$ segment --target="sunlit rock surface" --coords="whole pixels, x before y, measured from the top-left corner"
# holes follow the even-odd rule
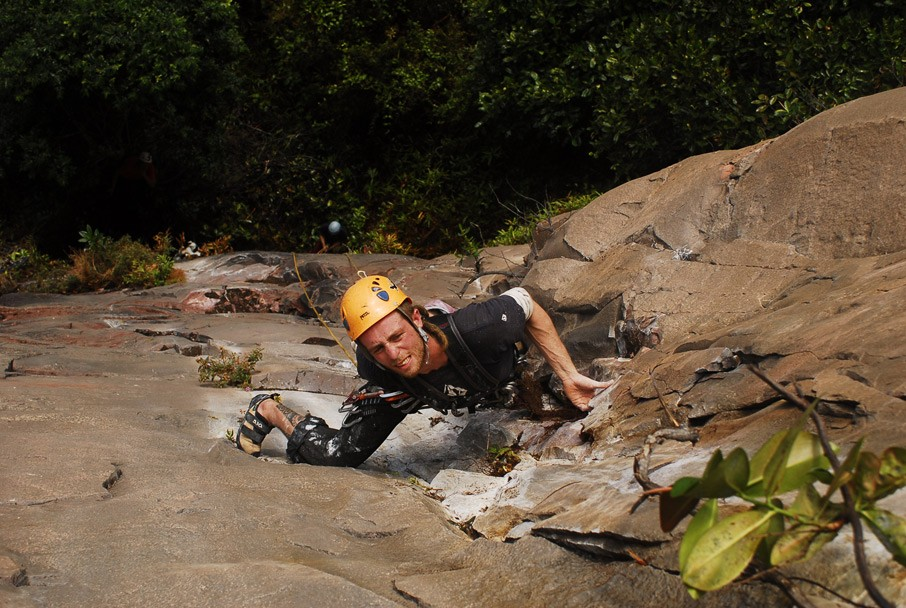
[[[902,411],[906,394],[906,216],[906,90],[899,89],[837,107],[771,141],[691,158],[605,193],[583,210],[542,223],[531,246],[485,250],[477,259],[242,252],[181,262],[187,282],[151,290],[69,296],[12,294],[0,297],[0,340],[3,370],[0,406],[0,606],[279,606],[318,605],[385,606],[791,606],[788,594],[766,581],[754,580],[691,600],[677,577],[677,550],[682,531],[661,532],[655,499],[643,501],[632,463],[645,446],[651,447],[650,478],[661,485],[701,472],[714,449],[754,451],[774,433],[795,423],[800,415],[747,369],[756,364],[777,381],[818,397],[833,440],[846,451],[862,436],[871,451],[906,444]],[[593,412],[579,418],[542,390],[547,371],[532,357],[533,385],[517,408],[457,417],[427,410],[409,417],[358,471],[286,464],[284,439],[273,431],[256,461],[226,441],[252,394],[279,391],[288,405],[339,423],[342,398],[361,383],[350,360],[352,349],[338,325],[338,298],[360,272],[387,274],[419,303],[437,297],[458,308],[522,284],[550,311],[581,369],[618,382],[595,399]],[[809,563],[788,570],[867,603],[853,565],[850,534],[844,533]],[[262,349],[250,391],[200,384],[197,358]],[[905,603],[904,572],[869,535],[867,555],[878,586],[895,603]],[[814,585],[798,582],[792,592],[820,606],[837,602]],[[698,442],[651,439],[679,425],[697,431]],[[906,516],[906,504],[897,493],[882,506]],[[507,448],[521,459],[503,466]]]

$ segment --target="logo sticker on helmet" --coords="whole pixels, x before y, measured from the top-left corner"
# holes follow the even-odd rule
[[[383,301],[388,302],[390,299],[390,294],[381,286],[378,277],[372,283],[371,289],[375,293],[377,297]],[[395,290],[397,289],[396,285],[388,281],[389,285],[388,285],[387,289],[391,289]]]

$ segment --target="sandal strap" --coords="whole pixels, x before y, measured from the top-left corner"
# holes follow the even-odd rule
[[[260,394],[253,397],[246,411],[243,422],[239,428],[239,433],[249,439],[254,443],[258,444],[262,443],[264,439],[274,427],[258,414],[257,409],[262,402],[268,399],[278,399],[280,395],[276,393],[270,394]]]
[[[267,435],[267,433],[260,432],[256,430],[251,429],[243,424],[239,429],[239,435],[246,437],[256,444],[261,444],[264,440]]]

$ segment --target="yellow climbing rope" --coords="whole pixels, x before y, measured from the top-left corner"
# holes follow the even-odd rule
[[[356,359],[349,352],[338,337],[334,333],[327,323],[315,307],[301,277],[295,253],[293,253],[294,268],[296,273],[297,278],[310,308],[315,314],[318,320],[327,331],[353,365],[356,365]]]

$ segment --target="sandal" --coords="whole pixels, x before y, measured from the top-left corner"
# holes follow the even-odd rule
[[[268,399],[273,399],[279,402],[280,394],[274,393],[272,394],[259,394],[252,398],[237,432],[235,443],[238,448],[257,458],[261,453],[261,445],[265,438],[274,427],[258,414],[257,409],[262,402]]]

